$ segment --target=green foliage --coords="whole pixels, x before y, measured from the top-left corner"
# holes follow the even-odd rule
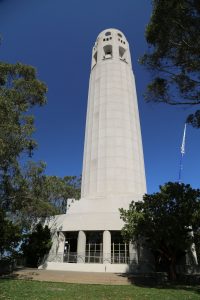
[[[0,210],[0,260],[5,257],[13,255],[15,253],[15,249],[19,242],[21,238],[21,234],[20,229],[17,225],[14,225],[11,221],[7,220],[4,212],[1,208]]]
[[[25,228],[29,228],[33,219],[53,214],[57,211],[41,194],[44,180],[44,164],[28,163],[25,167],[19,164],[20,160],[24,154],[31,155],[37,143],[31,138],[34,131],[34,118],[30,113],[32,108],[36,105],[43,106],[46,102],[45,94],[47,90],[46,86],[36,78],[36,73],[34,67],[23,65],[19,63],[14,65],[0,62],[0,198],[1,226],[2,230],[0,243],[1,253],[12,254],[17,246],[21,238],[20,231]]]
[[[44,174],[45,169],[45,165],[43,162],[37,163],[32,162],[28,162],[26,166],[13,179],[9,178],[10,181],[9,196],[12,201],[9,201],[10,206],[9,208],[12,213],[14,217],[14,221],[20,225],[24,228],[28,229],[38,218],[43,219],[49,216],[54,214],[59,213],[59,210],[55,207],[46,194],[46,183],[49,177]]]
[[[46,85],[36,78],[36,72],[34,68],[20,63],[15,64],[11,64],[0,62],[0,207],[7,211],[12,211],[18,210],[17,204],[20,203],[20,197],[24,198],[24,187],[27,176],[23,176],[22,167],[18,164],[23,154],[31,155],[36,143],[32,138],[32,134],[34,130],[34,119],[30,112],[32,107],[36,105],[43,106],[46,102],[45,94],[47,90]],[[22,196],[20,194],[22,190]]]
[[[47,226],[43,227],[41,223],[37,224],[35,230],[30,234],[28,236],[23,243],[21,248],[26,259],[26,262],[29,267],[37,267],[38,265],[39,260],[43,258],[45,254],[47,254],[48,253],[50,249],[52,244],[51,241],[51,235],[50,230]]]
[[[46,176],[44,187],[43,191],[49,202],[54,205],[60,213],[65,213],[66,211],[67,203],[67,199],[73,198],[78,199],[80,198],[80,191],[81,179],[80,177],[72,176],[66,176],[62,178],[55,176]]]
[[[23,169],[18,171],[17,175],[8,177],[6,184],[7,188],[5,192],[5,197],[2,197],[1,203],[5,209],[11,213],[14,218],[15,223],[24,228],[28,229],[38,218],[43,219],[49,216],[66,212],[67,200],[69,198],[74,198],[78,199],[80,196],[80,178],[73,176],[66,176],[62,178],[55,176],[48,176],[44,174],[45,169],[45,165],[43,162],[35,163],[29,161]]]
[[[153,9],[150,21],[146,29],[146,39],[149,47],[148,50],[141,59],[141,63],[149,69],[152,73],[152,81],[148,86],[146,97],[148,101],[162,102],[174,105],[195,105],[200,104],[200,23],[200,9],[199,0],[152,0]],[[190,116],[188,120],[194,127],[200,127],[200,119],[199,110],[198,113]]]
[[[34,106],[37,105],[43,106],[46,102],[45,93],[47,92],[47,88],[44,83],[36,79],[36,73],[34,67],[23,65],[19,63],[13,65],[1,62],[0,63],[0,162],[1,174],[6,174],[12,171],[14,172],[17,166],[17,158],[24,152],[31,154],[36,145],[35,141],[30,137],[34,130],[34,119],[29,110]]]
[[[122,230],[122,234],[126,240],[139,240],[142,236],[146,240],[155,257],[157,262],[162,262],[162,264],[167,264],[172,268],[170,269],[172,279],[175,274],[175,265],[194,240],[191,231],[195,232],[199,229],[200,201],[200,190],[193,189],[188,185],[168,182],[163,186],[160,187],[160,191],[151,195],[145,194],[142,201],[130,203],[129,210],[120,209],[121,217],[125,224]]]
[[[0,253],[8,252],[14,249],[19,241],[19,232],[28,231],[38,218],[41,220],[51,215],[65,212],[68,198],[79,198],[80,194],[80,179],[74,176],[68,176],[61,178],[54,176],[46,176],[44,173],[46,165],[42,162],[36,163],[28,161],[37,145],[36,141],[32,137],[34,130],[34,117],[31,112],[35,106],[43,106],[46,102],[46,96],[47,88],[45,84],[37,79],[36,72],[33,67],[19,63],[15,64],[11,64],[0,62],[0,201],[1,225],[4,231],[0,236]]]
[[[44,209],[46,214],[52,212],[52,208],[50,204],[40,199],[39,189],[42,185],[43,178],[42,174],[44,167],[43,163],[36,164],[30,163],[25,167],[19,162],[26,160],[27,155],[31,156],[36,144],[32,137],[34,130],[34,118],[31,113],[31,109],[36,105],[43,106],[46,102],[45,95],[47,91],[47,86],[36,78],[36,72],[34,68],[20,63],[15,64],[11,64],[0,62],[0,218],[1,226],[0,249],[1,255],[12,255],[14,252],[21,238],[21,233],[26,223],[27,228],[31,226],[30,217],[36,216],[40,210],[39,216],[43,214]]]
[[[187,119],[187,122],[192,125],[192,126],[196,128],[200,128],[200,110],[197,110],[194,114],[190,114]]]

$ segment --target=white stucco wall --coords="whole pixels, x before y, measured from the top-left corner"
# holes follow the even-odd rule
[[[39,269],[45,269],[43,268],[50,270],[70,271],[85,272],[99,272],[118,273],[125,273],[130,271],[131,269],[129,265],[125,264],[88,264],[80,263],[76,264],[72,263],[61,263],[51,262],[47,262],[47,263],[44,268],[44,266],[40,266]]]

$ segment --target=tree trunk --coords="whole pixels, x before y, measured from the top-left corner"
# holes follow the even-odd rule
[[[177,276],[176,275],[176,265],[175,261],[176,261],[173,257],[169,262],[169,276],[170,280],[175,281]]]

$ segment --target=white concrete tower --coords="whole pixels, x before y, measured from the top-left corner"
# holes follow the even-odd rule
[[[128,208],[131,201],[141,200],[146,191],[146,185],[142,145],[136,90],[128,42],[123,33],[116,29],[107,29],[100,33],[93,48],[86,123],[84,153],[82,178],[81,197],[80,201],[68,201],[67,213],[57,216],[50,221],[49,226],[54,234],[53,245],[44,268],[81,271],[118,272],[126,272],[130,266],[138,263],[142,252],[137,250],[137,245],[124,243],[120,232],[123,226],[123,222],[120,218],[119,208]]]
[[[107,29],[100,33],[93,48],[88,100],[85,140],[82,180],[81,198],[102,200],[117,197],[128,201],[133,200],[138,201],[146,191],[146,186],[143,155],[139,117],[136,92],[135,81],[132,68],[129,45],[123,33],[116,29]]]

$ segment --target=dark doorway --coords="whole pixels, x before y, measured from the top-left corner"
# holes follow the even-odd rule
[[[124,241],[121,235],[121,232],[119,231],[111,231],[111,263],[118,263],[123,264],[123,263],[127,264],[129,261],[129,244],[125,242]]]
[[[77,244],[78,232],[66,232],[65,235],[65,239],[64,256],[64,262],[72,263],[76,263],[77,259]]]
[[[103,257],[102,258],[103,252],[103,232],[101,231],[89,231],[87,232],[86,233],[86,253],[85,262],[88,263],[102,263]]]

